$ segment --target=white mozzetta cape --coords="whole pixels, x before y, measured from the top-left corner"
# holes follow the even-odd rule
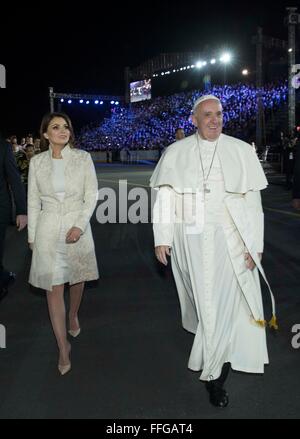
[[[222,134],[219,139],[217,153],[220,159],[225,182],[225,188],[227,192],[244,194],[250,190],[257,191],[267,188],[268,183],[265,176],[255,151],[250,145],[238,139]],[[196,192],[199,187],[201,166],[196,134],[186,138],[176,142],[169,146],[161,158],[150,180],[150,186],[154,188],[165,185],[171,186],[178,193]]]

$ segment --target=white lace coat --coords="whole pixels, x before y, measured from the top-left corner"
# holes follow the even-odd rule
[[[28,184],[28,242],[33,244],[33,253],[29,281],[33,286],[50,291],[52,290],[52,283],[56,250],[62,219],[69,230],[73,226],[80,228],[83,232],[78,242],[67,245],[67,255],[70,277],[69,281],[71,285],[80,282],[94,280],[99,277],[93,239],[90,224],[90,219],[97,204],[98,184],[95,169],[90,154],[82,150],[72,149],[67,145],[62,152],[65,163],[65,200],[61,202],[54,192],[52,181],[52,162],[50,150],[42,153],[32,158],[30,164]]]

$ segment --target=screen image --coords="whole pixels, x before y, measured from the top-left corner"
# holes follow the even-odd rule
[[[148,99],[151,99],[151,79],[146,79],[144,80],[130,83],[130,102],[136,102]]]

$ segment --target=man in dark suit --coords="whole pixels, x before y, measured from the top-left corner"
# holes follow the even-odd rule
[[[4,269],[3,264],[3,260],[6,226],[12,222],[12,205],[10,193],[12,193],[16,208],[16,224],[19,232],[27,226],[27,214],[25,192],[11,147],[0,135],[0,300],[6,295],[8,287],[15,279],[15,274]]]
[[[296,210],[300,210],[300,139],[298,139],[296,145],[296,151],[295,164],[294,171],[293,190],[293,194],[292,192],[293,200],[293,206]]]

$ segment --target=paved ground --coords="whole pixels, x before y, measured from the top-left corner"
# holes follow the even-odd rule
[[[268,332],[268,343],[271,363],[263,376],[231,373],[228,382],[231,404],[224,412],[210,407],[204,385],[198,380],[199,374],[187,370],[187,363],[193,337],[181,328],[179,304],[170,269],[160,269],[153,256],[153,242],[151,224],[121,224],[99,225],[94,218],[92,224],[101,276],[99,283],[88,285],[80,315],[82,334],[72,342],[72,371],[62,378],[56,369],[57,351],[48,318],[44,292],[30,289],[27,281],[31,255],[26,244],[26,233],[19,234],[11,227],[7,235],[6,266],[18,274],[17,281],[6,298],[0,303],[0,321],[7,329],[7,348],[0,351],[0,418],[77,418],[140,419],[255,418],[298,418],[300,411],[300,351],[292,348],[292,326],[300,322],[300,215],[290,208],[290,194],[283,189],[281,177],[274,175],[269,177],[272,184],[263,193],[266,223],[265,229],[266,235],[264,266],[276,297],[280,329],[276,336]],[[99,185],[117,188],[119,179],[127,179],[130,187],[147,185],[152,168],[145,166],[108,166],[98,165]],[[268,293],[264,288],[266,311],[270,312]]]

